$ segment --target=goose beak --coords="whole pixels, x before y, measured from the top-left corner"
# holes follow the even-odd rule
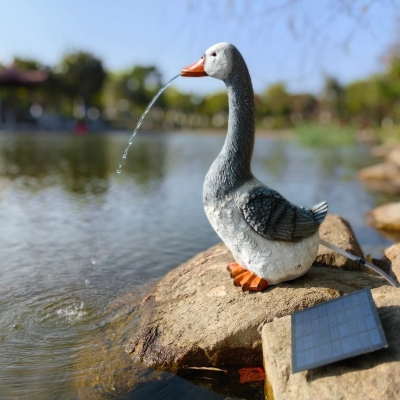
[[[181,70],[181,76],[186,77],[199,77],[208,76],[208,75],[204,70],[204,61],[205,57],[203,56],[202,55],[201,59],[194,63],[186,67]]]

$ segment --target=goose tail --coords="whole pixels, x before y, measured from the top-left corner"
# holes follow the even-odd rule
[[[327,202],[323,201],[324,202],[319,203],[311,208],[312,214],[313,212],[314,217],[318,223],[319,224],[321,224],[324,220],[328,211],[328,206]]]

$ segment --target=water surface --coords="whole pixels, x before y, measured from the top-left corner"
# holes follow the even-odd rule
[[[13,133],[0,135],[0,392],[5,399],[66,399],[120,396],[125,399],[220,399],[225,398],[170,374],[156,373],[131,364],[123,350],[126,341],[137,329],[139,300],[147,288],[171,269],[219,241],[205,217],[202,205],[202,187],[205,174],[222,146],[224,136],[196,134],[139,134],[135,139],[122,173],[117,175],[116,170],[129,136],[113,133],[81,137],[66,135],[30,133],[20,134]],[[354,177],[357,170],[374,162],[365,147],[310,149],[298,147],[296,143],[270,138],[257,138],[253,161],[253,172],[262,181],[280,192],[296,204],[310,206],[324,200],[328,201],[331,212],[340,214],[349,220],[363,248],[376,255],[390,243],[364,224],[364,213],[387,199],[365,190]]]

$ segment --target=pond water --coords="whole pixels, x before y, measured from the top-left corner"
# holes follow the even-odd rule
[[[224,136],[205,134],[139,134],[135,139],[121,174],[115,173],[129,136],[115,133],[78,137],[70,135],[28,133],[12,133],[0,135],[0,391],[2,398],[37,399],[109,398],[115,396],[126,399],[221,399],[226,398],[171,374],[149,371],[139,366],[132,366],[124,351],[126,340],[134,334],[138,323],[137,311],[140,299],[148,287],[174,267],[219,241],[205,217],[202,205],[202,188],[204,176],[223,144]],[[357,170],[374,162],[365,147],[310,149],[298,147],[295,142],[268,138],[257,138],[253,159],[253,172],[262,181],[280,192],[296,204],[310,206],[327,199],[332,213],[338,213],[349,220],[364,250],[378,255],[390,242],[365,225],[363,216],[366,211],[388,199],[364,189],[354,177]]]

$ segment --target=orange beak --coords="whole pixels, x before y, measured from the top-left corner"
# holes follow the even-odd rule
[[[204,61],[205,57],[203,56],[201,59],[194,63],[186,67],[181,70],[181,76],[186,77],[199,77],[208,76],[208,75],[204,70]]]

